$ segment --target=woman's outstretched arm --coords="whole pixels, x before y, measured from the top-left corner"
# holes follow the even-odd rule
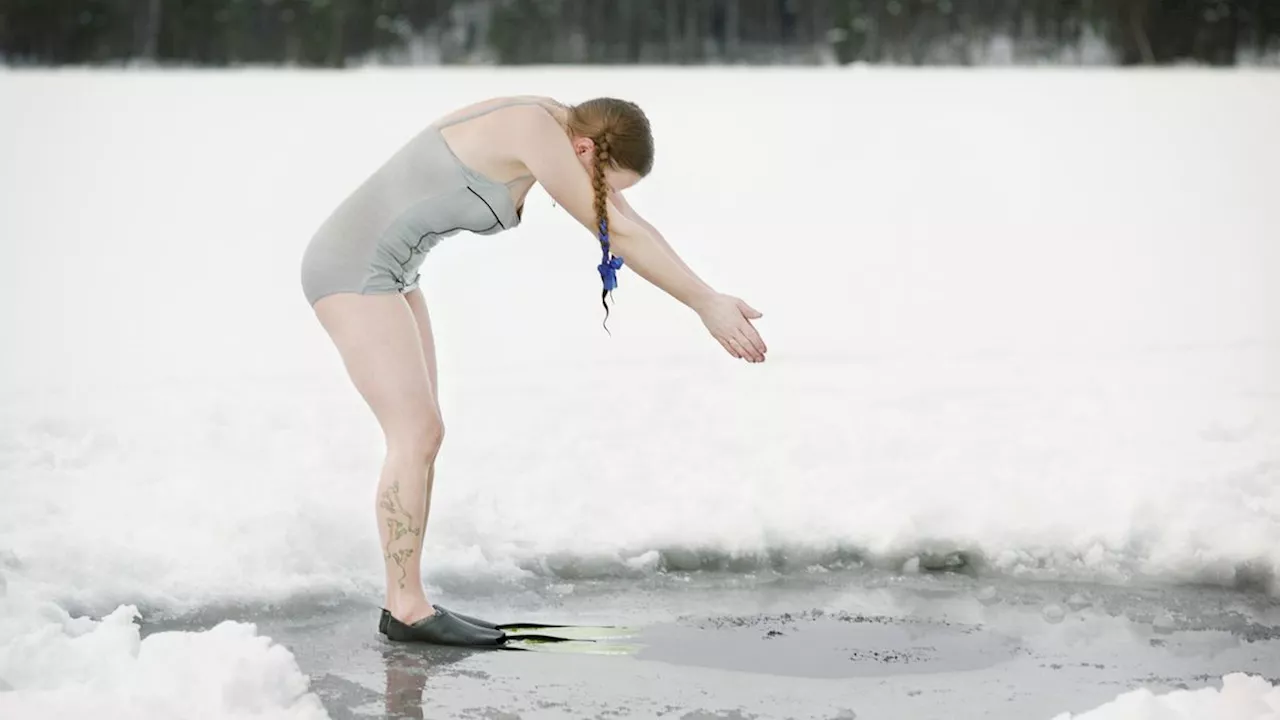
[[[670,254],[673,259],[700,282],[702,281],[691,268],[687,265],[659,231],[639,214],[629,203],[621,192],[610,190],[609,199],[624,216],[643,227],[664,250]]]
[[[610,199],[614,204],[626,217],[642,226],[667,253],[688,272],[696,278],[696,273],[683,261],[675,250],[665,239],[659,230],[641,216],[629,203],[621,192],[613,191],[610,195]],[[738,311],[749,320],[761,318],[762,314],[738,298],[731,298],[735,303]],[[756,361],[763,361],[763,354],[768,351],[763,341],[756,334],[755,347],[759,351],[760,355]],[[749,340],[752,335],[748,334]]]
[[[767,348],[748,318],[761,316],[739,299],[717,292],[695,274],[660,236],[622,211],[609,199],[607,206],[611,251],[624,259],[625,264],[643,278],[698,313],[709,331],[731,355],[761,363]],[[575,155],[562,127],[544,110],[526,107],[515,145],[515,153],[552,198],[595,236],[597,228],[591,180]]]

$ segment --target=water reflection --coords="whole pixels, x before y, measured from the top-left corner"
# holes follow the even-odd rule
[[[381,648],[385,677],[384,709],[387,719],[422,720],[444,718],[445,714],[428,714],[423,710],[430,700],[429,680],[451,674],[447,668],[475,654],[476,650],[439,646],[417,645],[399,645],[386,643]]]

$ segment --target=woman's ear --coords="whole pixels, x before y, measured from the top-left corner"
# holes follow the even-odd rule
[[[576,137],[573,141],[574,153],[581,158],[585,156],[586,159],[591,159],[595,149],[595,145],[592,139],[584,137]]]

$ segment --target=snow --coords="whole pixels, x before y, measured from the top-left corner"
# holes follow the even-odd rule
[[[221,603],[267,603],[301,595],[379,596],[381,571],[371,509],[382,438],[301,295],[296,262],[311,232],[344,195],[423,124],[451,107],[488,95],[539,92],[571,100],[607,93],[637,100],[653,117],[659,150],[655,174],[628,194],[703,277],[759,308],[770,360],[757,367],[731,361],[688,312],[624,270],[607,336],[600,327],[594,240],[535,190],[520,229],[494,238],[454,237],[431,252],[422,274],[436,332],[447,439],[438,467],[425,570],[430,587],[477,587],[572,575],[642,576],[709,560],[768,566],[780,551],[795,570],[857,556],[876,566],[917,569],[961,552],[985,571],[1040,578],[1245,585],[1280,594],[1280,212],[1271,180],[1279,164],[1280,76],[1255,71],[853,70],[370,70],[344,73],[31,71],[0,74],[0,406],[0,575],[8,589],[0,629],[0,716],[64,717],[99,706],[104,717],[323,717],[290,655],[244,623],[139,639],[131,608],[178,614]],[[1225,677],[1225,689],[1125,696],[1080,718],[1274,717],[1277,691],[1258,678]]]

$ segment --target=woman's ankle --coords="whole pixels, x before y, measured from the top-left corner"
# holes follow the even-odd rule
[[[431,615],[436,611],[424,596],[413,597],[393,598],[385,605],[385,609],[396,619],[405,624],[411,624]]]

